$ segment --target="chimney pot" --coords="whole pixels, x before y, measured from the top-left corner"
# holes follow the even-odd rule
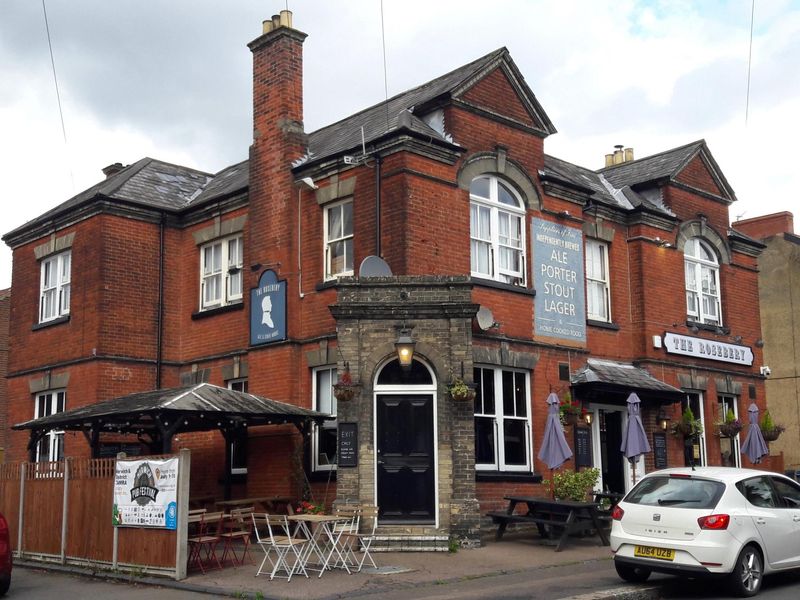
[[[279,17],[280,25],[284,27],[292,28],[292,12],[288,10],[282,10]]]
[[[605,155],[605,166],[608,167],[613,165],[614,164],[614,160],[613,159],[614,155],[610,153]]]
[[[615,165],[620,164],[624,162],[624,155],[620,145],[619,149],[616,149],[614,153],[613,154],[613,161]]]
[[[634,161],[634,157],[633,148],[626,148],[624,151],[624,162]]]
[[[266,34],[272,31],[272,20],[264,20],[262,24],[262,33]]]
[[[280,15],[273,15],[272,18],[272,28],[273,30],[279,28],[281,25],[280,19]]]

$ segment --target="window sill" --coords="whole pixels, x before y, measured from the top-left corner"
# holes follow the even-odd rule
[[[532,483],[539,483],[543,480],[542,475],[530,472],[511,472],[489,471],[476,471],[475,481],[480,482],[509,482]]]
[[[331,279],[329,280],[325,280],[316,284],[315,291],[322,291],[327,289],[336,288],[339,282],[338,279]]]
[[[730,328],[720,326],[716,325],[707,324],[687,319],[686,325],[689,329],[696,328],[700,331],[706,331],[718,334],[722,334],[727,335],[730,333]]]
[[[470,278],[470,282],[475,286],[485,287],[497,289],[527,295],[533,297],[536,295],[536,290],[523,287],[487,279],[478,278],[474,276]]]
[[[31,331],[35,331],[53,326],[59,325],[70,321],[70,315],[65,315],[48,321],[35,324],[31,327]]]
[[[617,331],[621,328],[617,324],[610,322],[587,319],[586,323],[589,326],[605,329]]]
[[[195,320],[201,319],[225,313],[243,309],[243,301],[238,301],[238,302],[215,308],[203,310],[192,313],[191,318]]]

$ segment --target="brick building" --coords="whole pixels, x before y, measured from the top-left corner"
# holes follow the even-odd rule
[[[661,416],[677,420],[685,404],[707,425],[688,453],[705,464],[739,463],[737,440],[716,437],[714,425],[729,409],[743,415],[751,401],[764,406],[756,260],[762,244],[729,228],[728,209],[735,195],[703,140],[642,159],[622,147],[606,157],[607,167],[593,171],[544,154],[544,141],[556,130],[505,48],[313,133],[303,131],[302,40],[285,10],[250,45],[254,62],[254,136],[248,160],[213,175],[147,158],[129,166],[111,165],[105,180],[3,237],[14,253],[8,417],[14,423],[142,390],[208,381],[337,415],[337,424],[319,427],[303,439],[293,430],[254,428],[232,443],[229,465],[219,433],[183,436],[175,445],[193,448],[192,493],[219,493],[220,477],[229,468],[244,495],[298,494],[307,479],[317,498],[358,498],[380,505],[383,530],[476,540],[481,515],[512,491],[536,492],[546,467],[536,458],[551,390],[593,415],[592,424],[566,427],[576,464],[600,467],[603,486],[620,492],[631,486],[632,468],[619,452],[629,393],[640,396],[645,427],[657,451],[640,460],[637,472],[687,461],[684,443],[660,430]],[[12,460],[44,460],[90,452],[84,438],[53,432],[29,449],[27,433],[13,432],[8,451]],[[475,400],[456,400],[447,388],[459,378],[474,386]],[[345,372],[353,381],[350,398],[335,395],[333,385]],[[400,366],[397,342],[414,342],[412,364]]]
[[[764,243],[766,247],[759,259],[759,286],[762,328],[765,344],[763,352],[765,365],[769,368],[769,376],[765,383],[769,409],[775,423],[782,425],[787,429],[776,441],[770,443],[770,448],[783,453],[786,468],[797,472],[800,468],[800,351],[797,347],[797,341],[800,337],[800,316],[796,307],[800,301],[800,236],[795,234],[792,212],[781,212],[738,221],[734,224],[739,230]]]
[[[11,289],[0,290],[0,463],[4,462],[6,444],[7,426],[7,414],[8,400],[6,376],[8,363],[9,343],[9,321],[11,294]]]

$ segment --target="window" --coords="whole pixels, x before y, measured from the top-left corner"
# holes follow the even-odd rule
[[[610,303],[610,283],[608,267],[608,244],[592,239],[587,239],[585,244],[586,256],[585,260],[586,268],[587,303],[587,319],[607,322],[611,322]]]
[[[705,324],[722,325],[720,303],[719,270],[719,263],[716,255],[709,244],[700,238],[691,238],[686,243],[684,248],[687,315],[697,321]]]
[[[731,467],[740,467],[740,453],[739,444],[740,440],[739,435],[732,437],[720,437],[721,465]],[[736,397],[729,395],[720,395],[718,398],[718,413],[720,417],[720,422],[725,422],[729,410],[733,412],[734,417],[738,419],[738,413]]]
[[[58,461],[63,459],[64,455],[64,432],[52,430],[45,434],[37,444],[35,460],[37,462]],[[36,396],[34,418],[39,418],[62,412],[65,410],[66,391],[62,390],[60,391],[50,391],[41,393]]]
[[[694,418],[700,420],[704,431],[694,440],[692,444],[684,447],[685,466],[702,466],[706,465],[706,453],[705,432],[706,428],[704,419],[703,402],[703,396],[698,393],[688,393],[681,402],[681,412],[683,413],[687,408],[691,408]]]
[[[341,276],[353,275],[353,204],[351,199],[325,207],[325,221],[325,279],[330,279]]]
[[[470,186],[470,208],[471,270],[472,276],[486,278],[521,286],[525,286],[525,231],[524,222],[525,212],[523,202],[512,188],[494,176],[481,176],[473,180]]]
[[[736,483],[736,487],[751,505],[763,508],[774,508],[778,503],[775,496],[774,491],[767,477],[756,477]]]
[[[68,315],[70,310],[70,292],[71,250],[44,259],[41,264],[40,305],[40,323],[50,321]]]
[[[337,420],[327,420],[321,424],[315,425],[312,440],[312,471],[328,471],[336,469],[337,437]],[[334,416],[336,415],[337,407],[336,399],[333,393],[333,386],[338,380],[337,370],[335,366],[317,368],[312,371],[313,381],[313,406],[314,410]]]
[[[770,478],[777,494],[782,498],[782,507],[794,509],[800,508],[800,487],[795,482],[777,477],[774,476]]]
[[[201,247],[201,310],[224,306],[242,300],[242,292],[243,240],[241,236],[237,236],[210,243]]]
[[[248,437],[247,428],[241,430],[237,431],[231,442],[230,455],[230,471],[232,475],[247,475],[247,443]],[[237,379],[233,380],[229,380],[227,385],[228,389],[241,392],[248,392],[248,383],[247,379]]]
[[[481,367],[474,369],[474,380],[477,387],[475,401],[475,435],[476,469],[486,471],[530,471],[531,459],[531,442],[529,416],[529,391],[528,376],[526,372]]]

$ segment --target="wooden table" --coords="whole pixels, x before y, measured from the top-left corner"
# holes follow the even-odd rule
[[[495,539],[499,541],[502,537],[509,523],[521,523],[536,524],[540,535],[545,538],[549,537],[547,526],[561,533],[555,551],[561,551],[570,535],[591,529],[595,530],[600,537],[603,545],[608,546],[609,541],[602,526],[597,503],[566,500],[557,500],[539,497],[505,496],[509,503],[506,512],[492,512],[488,514],[498,526]],[[516,514],[515,511],[518,504],[525,504],[528,512]]]

